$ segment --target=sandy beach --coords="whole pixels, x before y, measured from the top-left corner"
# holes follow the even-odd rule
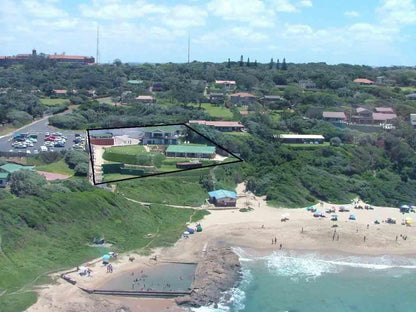
[[[300,209],[277,208],[268,206],[264,197],[257,197],[248,192],[244,192],[245,186],[239,183],[237,190],[238,197],[237,208],[250,207],[254,209],[247,212],[241,212],[237,209],[229,210],[214,210],[200,222],[203,228],[202,232],[190,235],[188,239],[180,238],[173,247],[155,249],[153,255],[158,255],[158,261],[151,260],[151,255],[146,257],[131,253],[120,255],[117,260],[113,261],[114,273],[106,273],[105,267],[98,261],[89,265],[93,272],[93,278],[80,277],[77,273],[68,274],[77,281],[77,286],[90,289],[97,289],[112,277],[133,270],[150,268],[163,261],[197,262],[205,256],[209,246],[218,244],[251,249],[263,254],[282,248],[286,249],[367,255],[416,255],[416,227],[402,225],[401,221],[406,217],[416,217],[414,213],[403,215],[398,208],[376,207],[372,210],[355,210],[351,204],[342,204],[351,212],[338,212],[339,205],[327,203],[318,204],[317,208],[322,211],[335,205],[338,222],[330,221],[332,214],[326,214],[327,218],[316,218],[304,208]],[[38,290],[39,295],[38,302],[26,311],[40,311],[184,311],[184,309],[177,307],[173,299],[129,298],[87,294],[75,286],[59,278],[59,274],[55,274],[56,283],[44,286]],[[397,224],[382,223],[388,218],[396,218]],[[350,214],[355,214],[357,221],[348,220]],[[282,215],[290,219],[285,222],[281,222]],[[130,255],[135,257],[134,263],[129,261]],[[374,224],[374,220],[379,220],[380,224]],[[335,223],[339,225],[335,228],[331,226]],[[271,244],[275,238],[277,243]]]

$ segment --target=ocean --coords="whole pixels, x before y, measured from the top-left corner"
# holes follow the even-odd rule
[[[240,248],[235,248],[235,252],[239,255],[242,268],[242,280],[239,287],[229,290],[229,299],[224,298],[217,308],[212,307],[203,307],[192,310],[199,312],[255,312],[260,311],[287,312],[330,312],[356,312],[360,311],[371,312],[416,311],[416,258],[397,256],[381,256],[377,257],[361,256],[352,256],[280,250],[266,256],[255,256]]]

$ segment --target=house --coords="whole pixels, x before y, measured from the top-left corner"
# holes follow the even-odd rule
[[[161,82],[155,82],[152,84],[151,91],[157,91],[155,92],[161,91],[165,91],[166,89],[163,83]]]
[[[249,93],[243,92],[238,92],[240,93],[235,93],[230,95],[231,104],[237,106],[241,106],[250,104],[255,102],[256,101],[256,97],[253,95]]]
[[[91,134],[89,139],[91,144],[96,145],[113,146],[114,144],[114,136],[112,133],[108,132],[107,133]]]
[[[324,110],[323,114],[323,118],[326,122],[327,121],[334,123],[341,123],[346,121],[347,120],[346,116],[344,112],[325,112]]]
[[[362,107],[358,107],[356,110],[356,115],[351,116],[351,121],[358,123],[371,123],[372,121],[372,116],[373,112],[370,110],[366,108]]]
[[[57,95],[63,96],[67,95],[68,91],[64,89],[54,89],[53,92],[56,96]]]
[[[142,145],[152,144],[169,145],[174,145],[178,144],[179,136],[181,132],[181,128],[177,126],[161,126],[159,127],[148,127],[144,128],[144,135],[142,138]]]
[[[314,89],[316,88],[316,84],[311,80],[307,79],[308,80],[299,80],[299,82],[298,82],[300,86],[303,90],[308,89]]]
[[[394,111],[392,107],[376,107],[375,110],[375,112],[380,113],[390,114],[394,114]]]
[[[208,193],[209,195],[209,201],[216,206],[225,207],[234,207],[236,206],[237,196],[235,192],[226,190],[215,190],[217,191],[212,191]]]
[[[88,90],[87,92],[89,97],[90,96],[95,97],[96,95],[96,90],[92,89],[93,90]]]
[[[410,114],[410,121],[413,127],[416,129],[416,114]]]
[[[406,97],[408,100],[416,100],[416,93],[410,93],[412,94],[407,94]]]
[[[152,104],[156,103],[156,99],[153,96],[149,95],[140,95],[135,98],[135,102],[141,104]]]
[[[209,98],[210,103],[215,104],[224,104],[225,98],[225,97],[224,93],[210,93]]]
[[[353,81],[353,82],[358,84],[361,85],[374,85],[374,81],[368,79],[358,78]]]
[[[393,113],[392,114],[384,113],[379,113],[375,112],[374,114],[373,112],[373,123],[377,124],[378,123],[385,123],[390,122],[394,119],[397,118],[397,115]]]
[[[169,145],[165,153],[167,157],[173,157],[196,158],[205,158],[209,159],[214,158],[216,149],[215,146],[211,146],[195,144],[183,144],[181,145]]]
[[[9,173],[5,172],[0,172],[0,188],[5,188],[7,184],[9,176]]]
[[[33,171],[35,167],[33,166],[25,166],[18,164],[11,163],[7,163],[1,166],[0,167],[0,188],[4,188],[7,184],[12,173],[17,172],[23,170],[31,170]]]
[[[276,95],[266,95],[262,97],[259,100],[262,104],[278,102],[282,101],[286,101],[285,100],[283,97]]]
[[[130,84],[134,85],[138,85],[143,83],[143,80],[128,80],[127,83]]]
[[[298,143],[320,144],[324,143],[325,138],[321,135],[316,135],[296,134],[282,134],[279,136],[283,144],[284,143],[289,143],[300,144]]]
[[[69,63],[87,64],[91,64],[95,63],[95,59],[94,57],[82,56],[73,55],[57,54],[52,54],[54,55],[49,55],[48,58],[50,60],[54,60],[58,62]]]
[[[241,123],[232,121],[215,121],[195,120],[191,120],[190,119],[189,124],[198,124],[208,126],[213,128],[222,132],[238,132],[243,131],[244,127]]]
[[[396,81],[391,79],[388,79],[384,76],[378,76],[380,77],[376,77],[376,84],[379,85],[388,85],[390,86],[395,85]]]
[[[236,86],[236,82],[233,80],[216,80],[215,83],[216,88],[220,88],[225,90],[226,91],[230,91],[235,90]]]

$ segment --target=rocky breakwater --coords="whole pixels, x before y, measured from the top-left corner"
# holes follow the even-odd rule
[[[176,303],[179,305],[184,305],[196,307],[205,306],[213,304],[217,304],[224,295],[226,291],[235,286],[239,282],[241,273],[239,259],[237,255],[228,247],[212,247],[207,250],[207,254],[205,256],[198,264],[195,274],[194,281],[192,285],[193,290],[190,296],[181,297],[176,299]]]

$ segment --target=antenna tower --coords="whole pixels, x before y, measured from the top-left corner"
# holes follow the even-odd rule
[[[188,65],[190,62],[190,34],[188,31]]]
[[[99,25],[97,25],[97,35],[96,50],[96,62],[98,65],[99,61]]]

